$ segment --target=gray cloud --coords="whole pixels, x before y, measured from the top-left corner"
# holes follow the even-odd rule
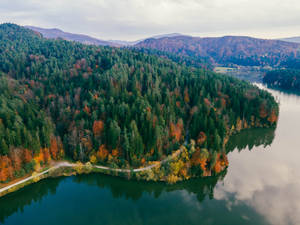
[[[0,22],[14,22],[23,25],[32,25],[44,27],[57,27],[67,31],[79,33],[84,33],[101,38],[108,39],[136,39],[156,34],[175,32],[205,36],[232,34],[272,37],[279,37],[296,35],[300,35],[297,31],[300,27],[300,2],[296,0],[266,0],[264,1],[256,0],[141,0],[50,0],[46,1],[38,0],[1,0],[0,7]]]

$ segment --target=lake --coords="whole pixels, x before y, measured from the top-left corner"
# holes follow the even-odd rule
[[[14,193],[0,198],[0,224],[11,225],[47,225],[62,224],[66,225],[127,224],[179,224],[200,224],[207,225],[222,224],[226,225],[269,224],[276,225],[287,224],[296,225],[300,224],[300,107],[300,96],[268,89],[280,102],[280,113],[277,129],[258,129],[245,131],[231,138],[227,146],[229,162],[229,168],[218,177],[195,179],[173,185],[159,183],[130,181],[120,178],[97,174],[82,175],[73,177],[47,179],[26,187]]]

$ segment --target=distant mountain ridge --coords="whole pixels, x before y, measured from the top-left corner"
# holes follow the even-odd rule
[[[59,29],[55,28],[49,29],[32,26],[24,26],[27,28],[40,33],[44,36],[43,37],[50,39],[54,39],[61,38],[70,41],[76,41],[85,44],[90,44],[104,46],[117,46],[117,44],[112,42],[107,41],[91,37],[87,35],[78,34],[68,33],[70,32],[65,32]]]
[[[279,39],[280,40],[290,42],[296,43],[300,43],[300,36],[296,37],[292,37]]]
[[[90,44],[104,46],[116,46],[114,47],[123,46],[131,46],[135,45],[144,40],[148,39],[149,38],[142,39],[135,41],[113,40],[104,40],[96,38],[86,35],[67,32],[64,31],[56,28],[44,28],[33,26],[24,26],[27,28],[40,33],[46,38],[54,39],[61,38],[70,41],[76,41],[85,44]],[[170,37],[182,36],[182,34],[178,33],[169,33],[171,34],[166,34],[156,35],[152,37],[148,37],[150,38],[159,39],[159,38]]]
[[[232,64],[252,66],[278,66],[281,62],[291,58],[299,57],[300,44],[287,42],[286,41],[261,39],[243,36],[228,36],[212,38],[205,38],[186,36],[177,36],[175,37],[168,37],[157,39],[150,38],[136,44],[135,47],[149,48],[169,52],[186,56],[200,57],[207,57],[215,64],[220,64],[225,65]]]
[[[48,29],[31,26],[25,26],[25,27],[40,33],[46,38],[60,38],[71,41],[76,41],[85,44],[89,44],[105,46],[122,47],[122,46],[153,49],[178,55],[192,57],[196,59],[207,58],[209,63],[217,65],[229,65],[264,66],[280,67],[281,64],[285,64],[285,62],[300,58],[300,37],[288,38],[277,40],[260,39],[244,36],[235,36],[213,37],[202,38],[189,36],[178,33],[163,34],[135,41],[111,40],[102,40],[85,35],[69,33],[56,28]]]
[[[169,34],[165,34],[157,35],[147,38],[142,39],[135,41],[131,41],[115,40],[109,40],[109,41],[120,45],[129,46],[133,46],[147,39],[151,38],[158,39],[166,37],[170,37],[183,36],[182,34],[178,33],[171,33]]]

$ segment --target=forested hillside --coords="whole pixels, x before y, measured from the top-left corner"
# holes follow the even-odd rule
[[[46,163],[53,159],[58,159],[63,156],[63,153],[58,151],[53,144],[56,143],[56,139],[53,135],[53,126],[45,114],[33,101],[34,96],[29,88],[21,87],[16,81],[0,75],[0,157],[0,182],[20,176],[22,176],[34,169],[40,166],[40,163]]]
[[[245,82],[204,70],[179,65],[167,59],[132,50],[106,47],[90,46],[62,40],[46,40],[40,34],[13,24],[1,24],[0,29],[0,69],[2,78],[0,119],[1,139],[1,173],[11,165],[17,171],[21,170],[12,159],[16,151],[21,159],[21,164],[24,169],[28,162],[34,167],[48,162],[50,158],[57,159],[65,152],[66,157],[84,162],[89,161],[113,167],[138,167],[153,161],[161,160],[185,143],[190,143],[193,138],[192,149],[188,149],[192,163],[184,159],[176,169],[176,176],[189,177],[194,170],[200,175],[214,168],[217,173],[221,171],[215,167],[221,162],[226,163],[223,147],[229,133],[250,127],[275,126],[277,120],[278,106],[271,95]],[[171,166],[164,171],[165,175],[174,172],[175,168]],[[28,150],[30,154],[27,160],[25,154]],[[1,181],[12,179],[11,175]],[[3,135],[4,130],[10,135]],[[7,164],[7,158],[12,160]]]
[[[300,57],[299,53],[300,43],[292,43],[276,40],[269,40],[253,38],[249,37],[229,36],[213,38],[204,38],[185,36],[177,36],[175,37],[169,37],[157,39],[148,39],[137,44],[136,47],[140,47],[154,49],[173,53],[185,56],[188,56],[196,58],[201,58],[205,57],[209,59],[212,64],[219,64],[227,66],[233,64],[245,66],[273,66],[271,67],[281,66],[281,64],[286,64],[286,61],[295,59]]]
[[[169,59],[174,62],[180,65],[184,65],[184,66],[200,68],[209,70],[213,70],[214,67],[213,66],[211,63],[210,59],[206,57],[200,57],[202,56],[196,57],[192,56],[188,56],[181,54],[177,54],[170,52],[166,51],[162,51],[154,49],[148,48],[132,48],[135,50],[146,54],[158,56],[162,58]]]
[[[273,87],[283,88],[283,89],[295,91],[300,91],[300,70],[296,70],[288,69],[286,70],[279,70],[271,71],[266,74],[263,79],[263,82]]]

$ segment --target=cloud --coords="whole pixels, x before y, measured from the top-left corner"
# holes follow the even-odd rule
[[[225,200],[228,205],[238,205],[241,203],[248,205],[264,217],[271,224],[277,225],[294,224],[300,224],[300,175],[296,172],[300,170],[300,166],[276,157],[272,157],[272,152],[267,152],[268,150],[261,149],[264,153],[259,153],[258,148],[256,152],[244,152],[232,154],[229,159],[230,163],[229,172],[225,178],[224,184],[218,184],[215,190],[214,195],[217,200]],[[235,201],[234,204],[230,198],[230,197],[233,193]]]
[[[67,31],[79,33],[86,33],[97,37],[119,39],[135,39],[155,34],[174,32],[179,32],[188,34],[205,35],[219,35],[233,33],[248,34],[273,36],[296,35],[296,29],[300,27],[299,23],[300,17],[300,2],[295,0],[288,0],[284,1],[274,0],[198,0],[87,0],[53,0],[49,1],[37,0],[1,0],[1,17],[0,22],[13,22],[24,25],[32,25],[44,27],[58,27]]]
[[[265,148],[261,146],[254,148],[250,151],[244,150],[240,152],[235,151],[229,154],[229,168],[223,184],[218,184],[214,193],[215,198],[219,200],[225,200],[229,206],[241,203],[248,205],[264,217],[271,224],[277,225],[294,224],[300,224],[300,174],[299,153],[298,149],[300,145],[299,132],[300,120],[297,119],[300,112],[300,99],[298,96],[284,93],[272,90],[271,92],[280,100],[280,113],[276,136],[271,146]],[[235,202],[230,199],[233,194]]]

